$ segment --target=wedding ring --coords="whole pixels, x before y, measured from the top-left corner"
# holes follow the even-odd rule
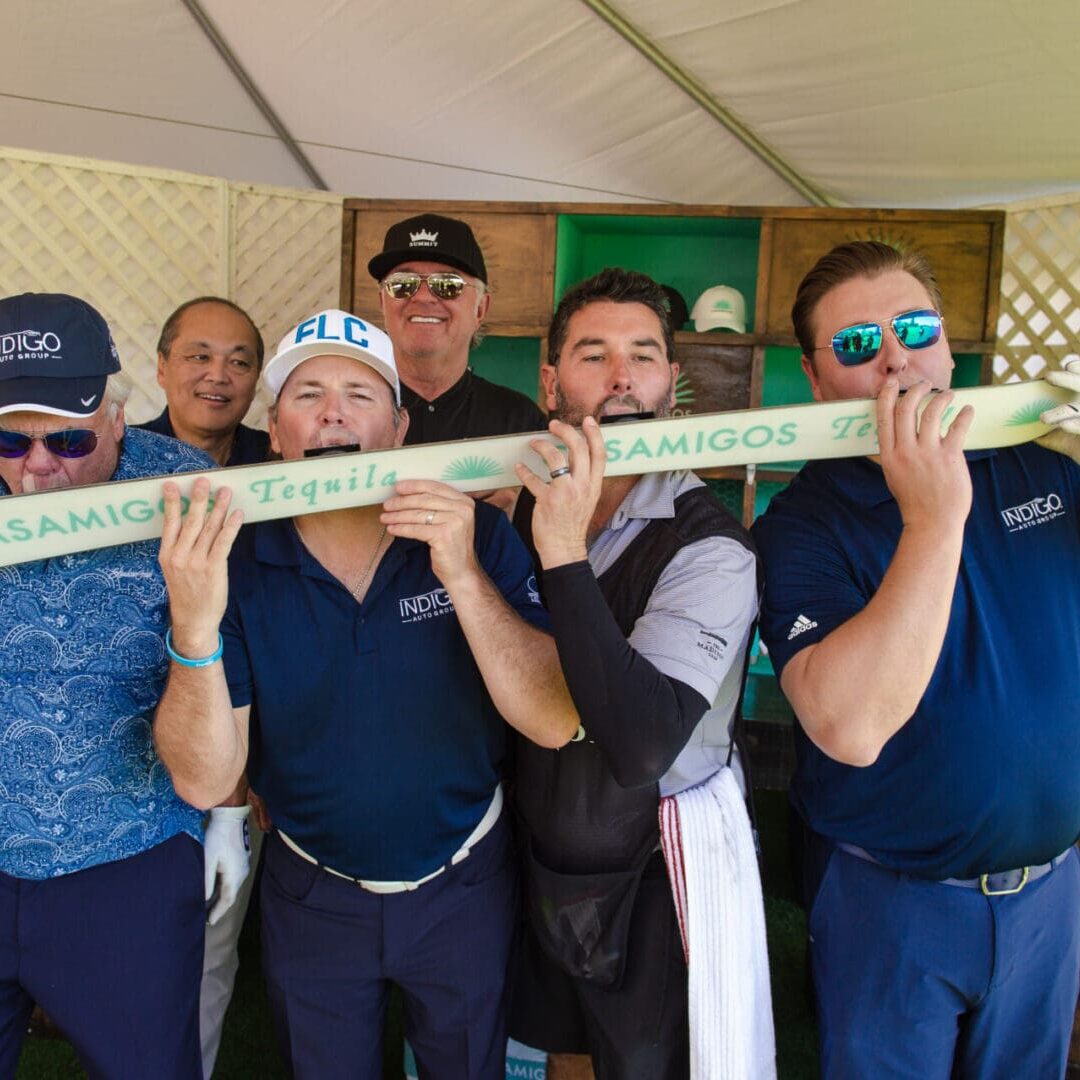
[[[425,520],[425,524],[430,526],[433,523],[435,515],[435,511],[428,511]]]
[[[562,476],[570,474],[570,470],[569,466],[564,465],[550,471],[550,476],[552,480],[556,479]]]

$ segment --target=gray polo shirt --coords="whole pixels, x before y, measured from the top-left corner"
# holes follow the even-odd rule
[[[688,545],[676,553],[662,573],[644,611],[629,637],[630,645],[661,672],[694,688],[711,704],[659,786],[662,797],[702,783],[727,762],[735,709],[740,689],[748,628],[758,612],[755,557],[737,541],[724,537],[711,537]],[[589,562],[597,578],[610,567],[652,519],[674,518],[674,501],[681,493],[704,484],[692,472],[680,471],[644,475],[622,501],[606,528],[589,544]],[[736,773],[743,784],[742,770],[736,767]]]

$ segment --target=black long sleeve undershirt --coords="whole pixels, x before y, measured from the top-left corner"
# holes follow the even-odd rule
[[[618,784],[628,788],[657,782],[671,766],[710,704],[696,689],[659,671],[651,662],[633,649],[618,627],[587,560],[546,570],[543,577],[545,595],[562,668],[588,738],[600,747]]]

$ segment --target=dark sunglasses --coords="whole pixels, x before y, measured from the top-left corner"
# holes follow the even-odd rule
[[[451,272],[437,272],[429,274],[421,274],[412,272],[398,271],[389,275],[379,284],[392,299],[403,300],[413,297],[418,291],[422,282],[426,281],[431,294],[442,300],[453,300],[461,296],[466,286],[478,287],[467,281],[459,274]]]
[[[844,366],[857,366],[872,360],[879,352],[883,344],[884,330],[880,323],[866,322],[843,327],[834,334],[830,345],[816,348],[815,352],[831,348],[838,362]],[[919,309],[895,315],[888,323],[901,346],[909,350],[919,350],[939,342],[942,333],[943,319],[939,313],[931,309]]]
[[[21,432],[0,429],[0,457],[10,459],[20,458],[28,454],[35,440],[40,439],[49,452],[61,458],[74,459],[87,456],[95,450],[98,442],[98,434],[88,429],[65,429],[42,435],[33,435]]]

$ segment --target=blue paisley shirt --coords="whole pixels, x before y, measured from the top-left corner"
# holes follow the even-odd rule
[[[0,568],[0,871],[20,878],[46,879],[138,854],[183,831],[201,840],[203,815],[179,798],[152,745],[151,722],[169,670],[163,641],[168,619],[168,595],[157,561],[159,542],[155,539]],[[211,468],[214,463],[206,455],[182,442],[128,427],[114,481]],[[0,494],[10,494],[0,481]]]

